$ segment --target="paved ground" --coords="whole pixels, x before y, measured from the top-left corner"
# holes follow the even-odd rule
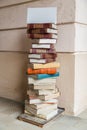
[[[21,114],[19,113],[22,113],[23,109],[22,105],[15,102],[0,98],[0,130],[43,130],[41,129],[46,130],[87,130],[87,110],[82,113],[77,117],[74,117],[63,115],[57,119],[58,120],[52,122],[52,123],[48,125],[43,128],[40,128],[36,126],[26,123],[22,121],[17,120],[17,116]]]

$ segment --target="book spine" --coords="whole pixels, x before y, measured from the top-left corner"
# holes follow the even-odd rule
[[[27,70],[27,74],[30,74],[28,75],[33,74],[54,74],[58,71],[57,70],[56,68],[52,68],[40,69],[36,69],[28,68]]]
[[[29,53],[37,53],[35,54],[40,53],[55,53],[55,50],[53,49],[36,49],[32,48],[34,49],[29,49]]]
[[[27,34],[28,39],[29,38],[34,38],[32,39],[36,38],[34,39],[39,38],[39,39],[46,38],[55,38],[56,40],[57,36],[58,35],[52,34],[48,33],[50,34]]]

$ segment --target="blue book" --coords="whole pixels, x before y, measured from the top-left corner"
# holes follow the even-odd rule
[[[57,77],[61,74],[58,72],[54,74],[40,74],[28,75],[31,77],[35,79],[39,79],[50,78],[52,78]]]

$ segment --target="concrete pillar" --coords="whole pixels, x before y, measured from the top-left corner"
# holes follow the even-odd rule
[[[87,13],[86,15],[87,9],[87,1],[85,0],[75,0],[75,12],[73,10],[73,13],[75,13],[75,17],[74,21],[71,21],[74,23],[70,24],[69,22],[59,26],[58,41],[57,48],[59,53],[58,54],[58,60],[59,60],[61,64],[60,73],[61,75],[57,82],[59,89],[60,87],[61,95],[59,101],[59,103],[61,107],[65,107],[66,111],[64,111],[68,114],[74,115],[78,115],[81,112],[87,108],[87,100],[86,102],[87,96],[87,74],[87,43]]]

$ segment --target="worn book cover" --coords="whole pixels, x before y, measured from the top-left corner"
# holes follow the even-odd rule
[[[29,49],[29,53],[37,53],[35,54],[40,53],[55,53],[56,52],[55,49],[36,49],[32,48],[34,49]]]
[[[27,29],[27,33],[34,33],[32,34],[37,33],[35,34],[39,33],[42,34],[46,33],[50,33],[57,34],[57,30],[56,29],[46,28],[36,28],[30,29],[31,28]]]
[[[40,39],[43,38],[41,39],[46,38],[52,38],[57,39],[57,35],[56,34],[52,34],[48,33],[50,34],[27,34],[27,37],[30,38],[35,39],[33,38],[37,39],[38,38]]]
[[[42,39],[31,39],[31,43],[41,44],[46,43],[56,44],[57,40],[55,39],[44,38]]]
[[[48,28],[57,29],[57,25],[53,23],[30,23],[32,24],[27,24],[27,28],[29,29],[36,28]]]
[[[41,59],[50,58],[56,58],[57,57],[57,53],[51,53],[53,54],[49,53],[37,54],[33,54],[35,53],[31,54],[28,54],[28,58],[37,58],[38,59],[43,58]]]

